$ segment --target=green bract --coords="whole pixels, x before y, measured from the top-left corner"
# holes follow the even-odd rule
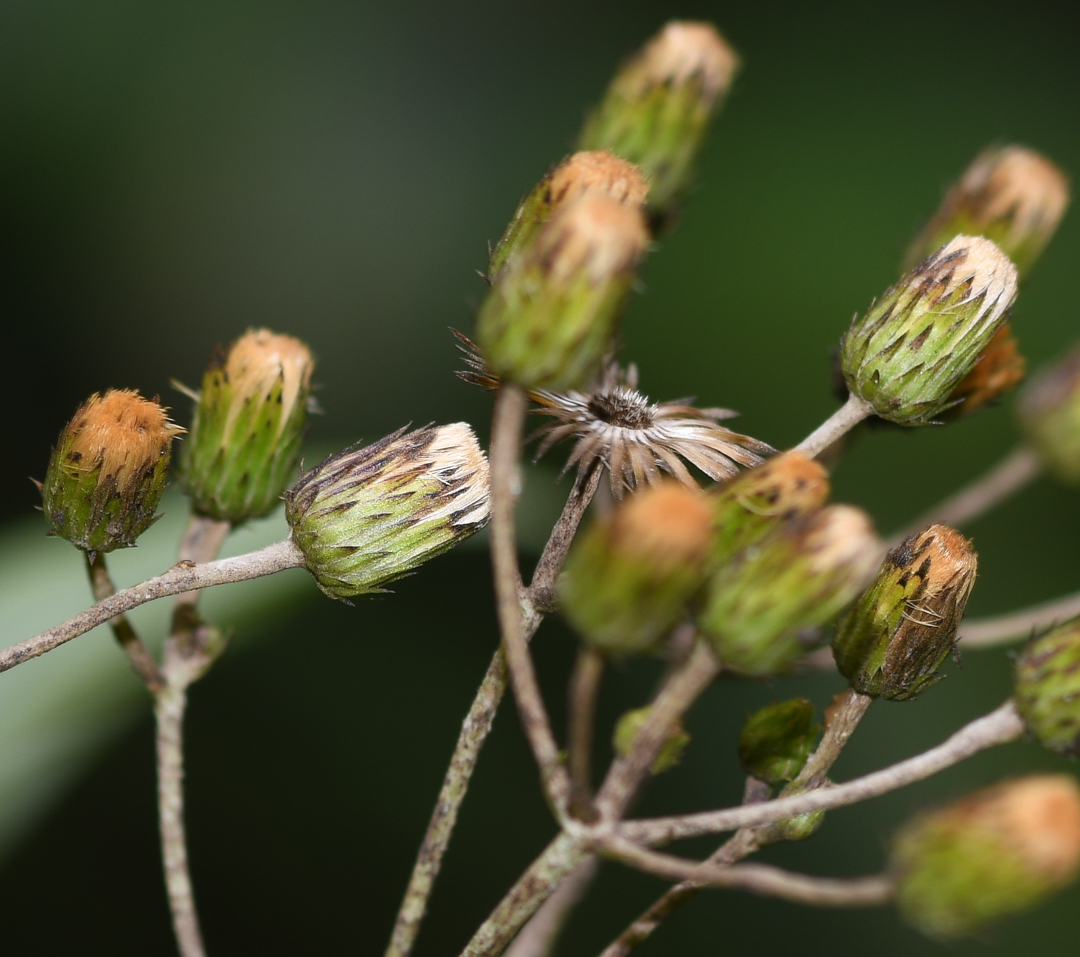
[[[794,780],[807,761],[821,728],[816,722],[814,705],[808,699],[796,698],[767,706],[747,716],[740,734],[738,748],[739,759],[746,773],[772,786]]]
[[[1016,658],[1014,700],[1031,733],[1045,746],[1056,753],[1075,756],[1080,753],[1080,619],[1074,619],[1029,642]]]
[[[467,423],[407,431],[403,429],[371,445],[347,449],[308,471],[286,495],[286,518],[318,586],[332,598],[346,598],[375,592],[481,529],[489,519],[489,486],[487,461]]]
[[[926,259],[875,302],[861,319],[856,318],[841,342],[841,366],[848,390],[870,404],[878,416],[902,425],[925,425],[951,405],[953,391],[969,372],[1000,326],[1006,322],[1017,290],[1016,268],[993,242],[979,237],[959,236]]]

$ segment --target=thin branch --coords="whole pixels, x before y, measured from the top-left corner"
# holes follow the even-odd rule
[[[290,538],[248,554],[199,565],[181,562],[160,576],[118,592],[65,622],[34,637],[0,651],[0,673],[51,650],[136,607],[154,600],[188,591],[257,578],[304,565],[303,554]]]
[[[491,547],[497,609],[504,651],[512,685],[525,732],[540,769],[545,793],[560,819],[567,814],[570,784],[541,694],[524,633],[521,587],[516,548],[514,521],[514,473],[518,465],[526,398],[519,386],[505,382],[496,395],[490,452],[491,490]]]
[[[636,843],[654,845],[680,839],[765,824],[813,812],[846,806],[876,797],[932,776],[986,749],[1014,741],[1025,733],[1026,727],[1011,700],[1000,707],[963,727],[940,745],[921,754],[884,769],[842,784],[754,805],[681,816],[623,822],[618,829],[623,836]]]
[[[605,663],[604,654],[583,644],[579,651],[571,678],[569,700],[568,766],[571,783],[571,810],[575,817],[588,821],[595,820],[596,812],[592,805],[592,748],[597,704]]]
[[[1057,599],[1004,615],[971,620],[961,625],[958,638],[964,648],[985,647],[1029,637],[1033,633],[1050,627],[1080,615],[1080,593],[1074,593]]]
[[[495,716],[508,685],[508,675],[501,647],[495,653],[463,724],[399,911],[385,957],[408,957],[412,950],[436,879],[481,750],[491,729]],[[587,476],[578,475],[568,500],[536,567],[528,593],[534,600],[523,600],[525,640],[530,640],[543,620],[543,613],[538,609],[539,596],[551,593],[569,546],[596,490],[601,473],[599,468]]]
[[[859,693],[849,687],[835,696],[826,712],[825,731],[817,747],[791,785],[786,789],[803,791],[820,787],[825,783],[829,772],[873,701],[871,697]]]
[[[860,907],[881,905],[891,900],[895,890],[893,880],[885,875],[851,879],[820,878],[789,872],[773,866],[760,864],[739,864],[727,867],[717,867],[643,848],[615,834],[603,842],[602,849],[605,853],[640,870],[671,880],[690,880],[716,887],[744,890],[811,906],[826,907]]]
[[[562,929],[573,910],[590,887],[598,868],[598,859],[594,856],[590,856],[566,877],[527,923],[505,952],[505,957],[548,957]]]
[[[115,638],[126,655],[133,669],[148,690],[154,693],[162,687],[163,679],[156,660],[146,647],[126,615],[121,615],[112,619],[110,623]],[[108,571],[104,553],[97,551],[92,559],[89,553],[84,553],[93,594],[96,601],[102,601],[116,594],[115,586]]]
[[[988,511],[1035,479],[1041,472],[1041,465],[1035,452],[1025,445],[1020,445],[1008,454],[986,474],[929,510],[904,530],[893,536],[888,543],[891,548],[913,532],[935,523],[958,527]]]
[[[845,404],[794,449],[814,458],[834,443],[857,424],[873,414],[873,408],[865,401],[853,393],[848,398]]]
[[[183,803],[183,720],[186,703],[186,686],[169,683],[158,693],[155,703],[157,734],[158,791],[162,850],[165,878],[174,929],[181,957],[205,957],[205,951],[199,927],[188,866]]]
[[[689,708],[720,672],[720,664],[710,649],[699,643],[695,647],[688,660],[672,673],[661,689],[650,708],[649,716],[638,733],[631,753],[614,761],[596,798],[595,805],[602,819],[609,822],[616,820],[621,816],[651,768],[666,740],[671,727]]]

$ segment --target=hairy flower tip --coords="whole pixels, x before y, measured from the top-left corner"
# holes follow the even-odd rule
[[[604,356],[610,351],[623,307],[631,291],[638,263],[650,242],[642,213],[603,196],[585,195],[557,210],[524,251],[508,260],[477,315],[476,337],[493,371],[525,388],[575,388],[596,373]]]
[[[535,240],[542,226],[560,209],[585,196],[597,196],[635,210],[643,208],[648,191],[648,183],[638,167],[606,150],[578,151],[549,172],[520,203],[502,237],[491,252],[487,278],[492,284],[496,281],[509,258],[526,250]]]
[[[865,512],[847,505],[832,505],[780,524],[710,574],[698,620],[700,630],[729,670],[752,676],[766,676],[785,672],[812,646],[817,628],[834,618],[866,587],[881,559],[882,547]]]
[[[1080,619],[1073,619],[1030,641],[1017,656],[1015,663],[1014,701],[1029,730],[1041,744],[1058,754],[1073,756],[1080,755]]]
[[[950,402],[956,403],[944,411],[942,418],[947,421],[965,417],[995,403],[1002,397],[1016,388],[1023,380],[1026,373],[1026,359],[1020,353],[1010,324],[1006,323],[999,328],[987,346],[980,354],[973,369],[957,386],[950,396]]]
[[[641,166],[650,181],[649,204],[655,210],[662,210],[685,188],[710,119],[723,100],[738,66],[738,56],[710,23],[671,21],[617,72],[603,100],[588,119],[579,143],[581,149],[607,149]]]
[[[286,515],[295,542],[303,551],[307,566],[322,591],[331,597],[343,599],[384,590],[380,587],[399,578],[483,528],[489,519],[489,465],[470,427],[465,422],[407,432],[404,428],[366,447],[352,446],[305,473],[286,495]]]
[[[893,843],[892,868],[897,880],[897,905],[908,922],[931,937],[948,939],[972,935],[1001,917],[1030,908],[1074,880],[1080,867],[1080,787],[1070,775],[1033,775],[992,786],[942,808],[917,816],[900,831]]]
[[[1080,484],[1080,346],[1057,363],[1041,371],[1030,381],[1021,394],[1018,410],[1021,425],[1028,440],[1035,449],[1045,468],[1060,480],[1070,484]]]
[[[41,487],[44,513],[51,526],[51,533],[64,537],[87,552],[104,552],[133,545],[138,536],[155,521],[155,512],[165,488],[173,438],[186,431],[169,420],[165,408],[131,390],[108,390],[104,395],[94,394],[79,409],[62,431],[51,456],[45,480]]]
[[[977,557],[968,540],[949,526],[935,524],[913,534],[888,553],[874,582],[837,626],[832,647],[838,669],[858,693],[895,700],[911,700],[939,679],[937,670],[955,647],[956,633],[977,575]]]
[[[690,463],[714,481],[735,476],[740,466],[753,467],[776,450],[765,443],[719,426],[718,421],[736,416],[730,410],[715,408],[697,409],[684,400],[654,403],[637,389],[637,375],[634,366],[625,371],[609,362],[597,387],[593,392],[536,390],[529,396],[539,407],[534,412],[554,419],[529,438],[541,440],[534,459],[539,459],[555,444],[568,439],[576,442],[563,471],[576,465],[584,473],[600,464],[607,468],[614,497],[657,482],[665,471],[688,487],[698,487],[683,461]]]
[[[987,148],[978,156],[948,193],[939,209],[910,247],[905,260],[910,267],[958,234],[981,235],[996,242],[1015,264],[1022,278],[1026,275],[1053,235],[1069,203],[1069,183],[1064,173],[1044,156],[1020,145]]]
[[[275,507],[297,468],[310,400],[311,380],[314,362],[306,344],[292,337],[261,329],[249,331],[212,359],[205,373],[194,414],[190,439],[184,446],[180,464],[180,478],[196,513],[236,524],[265,514]]]
[[[955,403],[952,394],[1007,319],[1017,291],[1017,271],[1008,258],[990,239],[958,235],[883,294],[860,320],[857,316],[841,342],[840,362],[848,389],[870,404],[878,416],[901,425],[914,426],[932,423],[936,416]]]
[[[558,586],[560,605],[565,616],[589,644],[610,654],[631,654],[649,650],[663,639],[684,613],[686,604],[702,584],[710,543],[710,508],[704,494],[668,480],[620,503],[609,515],[590,526],[572,548]]]

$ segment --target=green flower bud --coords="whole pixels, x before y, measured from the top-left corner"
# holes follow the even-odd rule
[[[156,519],[155,512],[164,491],[173,438],[185,431],[168,419],[164,407],[129,390],[109,390],[103,395],[95,394],[83,404],[62,431],[51,456],[44,484],[40,485],[44,513],[52,528],[50,533],[61,536],[91,554],[134,545],[136,540]]]
[[[631,753],[641,729],[650,715],[651,707],[647,706],[642,708],[626,711],[617,722],[613,738],[613,747],[617,755],[624,758]],[[656,775],[675,767],[680,763],[691,738],[680,719],[670,728],[667,738],[661,748],[651,768],[651,774]]]
[[[966,417],[995,402],[1018,386],[1023,380],[1026,373],[1026,360],[1020,353],[1010,325],[1006,323],[999,328],[986,347],[980,354],[973,369],[957,386],[950,395],[949,401],[956,404],[945,410],[941,416],[944,421],[951,421]]]
[[[738,750],[739,759],[746,773],[772,786],[794,780],[805,764],[822,729],[816,722],[814,705],[808,699],[796,698],[767,706],[746,717],[739,737]]]
[[[1080,754],[1080,619],[1073,619],[1030,641],[1016,658],[1014,701],[1029,730],[1045,747],[1059,754],[1073,756]]]
[[[649,203],[653,210],[664,210],[686,187],[711,117],[723,101],[738,65],[738,57],[710,23],[671,21],[644,48],[621,67],[599,106],[587,120],[579,142],[579,149],[606,149],[640,166],[650,182]]]
[[[870,404],[880,417],[902,425],[926,425],[953,403],[952,393],[971,369],[998,329],[1006,323],[1017,289],[1016,269],[993,242],[979,237],[957,236],[890,288],[860,319],[856,318],[841,342],[841,368],[849,390]]]
[[[1015,264],[1021,278],[1025,277],[1054,233],[1069,202],[1069,183],[1063,172],[1041,154],[1022,147],[1012,146],[987,148],[978,156],[948,193],[938,210],[909,248],[905,258],[905,269],[909,269],[959,234],[983,236],[995,242]]]
[[[343,599],[382,591],[382,586],[399,578],[483,528],[489,517],[488,463],[467,423],[457,423],[407,432],[404,428],[366,447],[352,446],[305,473],[285,495],[285,515],[292,529],[292,535],[320,589],[330,597]]]
[[[188,441],[184,445],[180,463],[180,478],[195,513],[234,524],[269,513],[278,503],[297,467],[308,408],[313,360],[307,347],[300,340],[264,330],[251,330],[231,345],[225,355],[214,358],[204,376]]]
[[[957,629],[976,578],[978,559],[969,541],[952,528],[937,524],[913,534],[888,553],[874,582],[837,626],[833,641],[833,652],[839,671],[859,694],[896,700],[911,700],[940,679],[936,671],[954,648]]]
[[[727,669],[753,676],[765,676],[784,672],[809,650],[806,636],[840,612],[867,584],[880,560],[881,546],[865,513],[853,506],[833,505],[781,525],[713,574],[706,587],[706,600],[698,623]]]
[[[764,826],[758,834],[758,842],[760,846],[787,841],[800,841],[809,838],[818,830],[825,820],[825,812],[819,810],[783,820]],[[787,797],[805,793],[805,789],[785,789],[782,796]]]
[[[529,247],[542,227],[557,210],[586,195],[599,196],[636,210],[643,207],[648,191],[648,183],[637,166],[605,150],[577,152],[547,174],[521,202],[501,238],[491,253],[487,277],[490,282],[495,282],[509,257]]]
[[[1025,435],[1036,451],[1044,467],[1058,479],[1069,484],[1080,484],[1080,347],[1055,365],[1038,373],[1025,388],[1021,396],[1018,411],[1020,422]]]
[[[723,484],[715,493],[715,532],[712,554],[714,564],[722,564],[783,522],[815,511],[824,505],[830,491],[827,473],[821,464],[798,451],[792,451],[777,456]]]
[[[894,842],[892,859],[897,881],[897,904],[908,922],[928,935],[942,939],[971,935],[1000,917],[1027,909],[1074,879],[1080,866],[1080,786],[1067,774],[1026,777],[990,787],[946,807],[918,816],[901,830]]]
[[[640,211],[591,194],[560,208],[539,231],[527,250],[509,260],[481,307],[477,320],[476,338],[493,373],[527,388],[565,389],[579,385],[597,370],[604,355],[609,351],[624,302],[630,292],[637,265],[650,240]]]
[[[701,586],[710,543],[710,509],[705,494],[666,480],[624,499],[608,516],[597,521],[574,543],[558,585],[561,611],[589,644],[610,654],[633,654],[648,650],[664,637],[683,615],[688,601]]]

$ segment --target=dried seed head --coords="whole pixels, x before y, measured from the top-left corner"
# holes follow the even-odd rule
[[[494,373],[527,388],[565,388],[577,385],[596,372],[611,343],[639,261],[650,241],[640,212],[609,199],[589,195],[563,206],[542,228],[528,249],[510,259],[483,303],[477,319],[477,339]]]
[[[944,420],[949,421],[967,416],[997,401],[1003,396],[1015,389],[1023,380],[1026,373],[1026,360],[1020,353],[1010,324],[1006,323],[1000,327],[984,350],[980,354],[973,369],[957,386],[950,396],[950,402],[958,403],[945,410],[942,416]]]
[[[619,719],[616,725],[612,741],[613,751],[622,758],[628,756],[632,751],[642,728],[648,720],[651,713],[651,705],[625,712]],[[652,776],[677,767],[691,741],[691,735],[686,731],[682,720],[678,719],[669,729],[666,739],[650,769]]]
[[[662,640],[683,614],[687,602],[700,586],[710,545],[710,507],[703,494],[669,481],[642,491],[619,504],[610,515],[594,523],[573,546],[559,583],[560,606],[571,623],[592,646],[614,654],[629,654],[647,650]]]
[[[739,759],[746,773],[772,786],[794,780],[804,766],[822,729],[817,723],[814,705],[808,699],[796,698],[767,706],[746,717],[739,737],[738,750]]]
[[[1074,619],[1032,639],[1017,656],[1015,663],[1014,701],[1028,728],[1040,743],[1055,753],[1072,756],[1080,755],[1080,619]]]
[[[996,242],[1016,265],[1021,277],[1026,275],[1054,233],[1069,203],[1069,185],[1064,173],[1044,156],[1027,148],[1014,146],[988,148],[980,154],[948,193],[939,209],[909,249],[906,260],[910,267],[958,234],[981,235]]]
[[[1056,364],[1041,371],[1030,381],[1021,394],[1018,410],[1021,425],[1029,442],[1033,445],[1046,469],[1062,481],[1072,484],[1080,483],[1080,347],[1076,349]]]
[[[307,567],[323,592],[336,599],[383,591],[382,586],[399,578],[483,528],[489,517],[489,481],[487,460],[468,424],[462,423],[407,432],[404,428],[367,447],[355,446],[329,458],[305,474],[286,494],[286,515],[294,540],[304,553]]]
[[[490,283],[496,282],[508,260],[527,251],[535,241],[540,229],[560,209],[587,195],[609,200],[634,210],[640,210],[644,205],[648,190],[648,183],[637,166],[605,150],[578,151],[547,174],[521,202],[500,240],[491,252],[487,277]]]
[[[958,626],[977,575],[977,557],[968,540],[946,525],[933,525],[912,535],[888,553],[874,582],[837,626],[832,645],[838,668],[859,694],[909,701],[939,679],[936,671],[953,650]]]
[[[764,676],[786,671],[809,649],[806,639],[812,630],[832,619],[862,591],[879,563],[882,547],[865,512],[849,506],[833,505],[780,524],[713,572],[707,584],[705,602],[699,617],[699,626],[727,668],[744,674]]]
[[[88,552],[105,552],[134,544],[137,537],[154,521],[156,509],[165,488],[173,438],[185,431],[167,418],[166,410],[155,401],[145,399],[133,390],[109,390],[103,395],[95,394],[81,406],[62,432],[52,454],[42,491],[43,510],[55,533]]]
[[[993,242],[979,237],[959,236],[922,262],[874,303],[861,320],[856,317],[841,343],[841,367],[849,390],[869,402],[879,416],[902,425],[926,425],[953,403],[951,396],[1000,327],[1005,324],[1017,290],[1016,268]]]
[[[294,338],[263,329],[250,330],[210,363],[204,375],[192,423],[190,440],[184,444],[179,475],[196,513],[235,524],[267,513],[280,503],[281,496],[297,467],[308,409],[314,361],[306,345]]]
[[[739,64],[736,54],[711,24],[673,21],[620,68],[598,108],[588,118],[578,146],[584,150],[606,149],[640,166],[650,182],[649,203],[654,212],[664,210],[689,182],[692,166],[711,117],[724,98]]]
[[[1080,866],[1080,788],[1070,775],[1042,775],[1022,778],[993,786],[938,810],[918,816],[901,830],[893,845],[893,866],[898,882],[898,906],[908,922],[933,937],[952,938],[971,935],[995,919],[1029,908],[1073,880]]]

